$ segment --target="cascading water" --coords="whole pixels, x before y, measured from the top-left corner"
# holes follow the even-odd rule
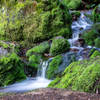
[[[48,84],[52,81],[45,78],[46,70],[47,67],[49,62],[52,58],[47,61],[42,62],[37,74],[37,77],[35,78],[28,78],[25,80],[21,82],[13,84],[14,85],[10,85],[1,89],[0,92],[24,92],[40,88],[44,88],[48,86]],[[76,53],[80,56],[78,56],[78,60],[82,60],[84,58],[81,56],[85,54],[82,54],[84,49],[86,48],[82,47],[79,45],[76,46],[75,43],[80,37],[78,36],[81,34],[86,30],[90,29],[92,25],[93,24],[89,18],[85,16],[85,13],[87,13],[91,14],[91,11],[85,12],[83,12],[82,10],[81,15],[78,19],[77,21],[73,21],[72,26],[72,32],[73,34],[71,39],[69,39],[69,41],[72,49],[73,48],[80,50]],[[66,61],[64,61],[64,65],[66,65]]]
[[[93,24],[93,23],[89,18],[84,15],[87,14],[91,14],[91,11],[84,12],[82,11],[80,16],[77,21],[73,21],[72,26],[72,39],[69,39],[69,40],[71,47],[74,47],[74,42],[79,39],[79,35],[81,34],[86,30],[90,29]]]
[[[79,18],[75,21],[73,21],[72,26],[72,37],[73,38],[69,39],[69,43],[70,43],[72,49],[76,49],[79,50],[77,54],[79,55],[79,56],[78,60],[82,60],[84,58],[80,55],[82,51],[86,48],[88,47],[83,48],[85,47],[83,47],[79,44],[76,45],[75,43],[80,39],[80,35],[85,31],[91,29],[91,28],[93,24],[93,23],[89,18],[84,15],[87,14],[91,14],[91,10],[89,11],[81,11],[81,14]]]
[[[1,89],[0,92],[24,92],[36,89],[40,88],[44,88],[48,86],[48,84],[52,81],[47,79],[46,79],[45,75],[46,77],[45,73],[46,75],[46,69],[48,65],[49,61],[48,59],[48,61],[44,61],[41,65],[41,74],[38,70],[39,73],[36,75],[39,75],[35,78],[28,78],[25,80],[21,82],[13,84],[14,85],[10,85]]]

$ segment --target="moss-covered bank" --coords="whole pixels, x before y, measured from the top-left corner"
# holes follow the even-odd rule
[[[0,60],[0,86],[5,86],[9,84],[11,84],[15,82],[20,81],[24,79],[26,79],[26,75],[24,73],[24,65],[20,58],[14,53],[11,54],[6,57],[2,57]]]
[[[58,77],[53,81],[49,84],[49,87],[58,88],[65,88],[73,90],[83,91],[88,92],[96,92],[96,90],[100,91],[100,56],[96,57],[95,57],[88,60],[86,60],[74,62],[67,67],[61,77]]]

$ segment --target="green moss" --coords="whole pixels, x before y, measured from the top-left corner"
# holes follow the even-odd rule
[[[9,44],[8,44],[4,42],[0,41],[0,47],[2,47],[6,49],[9,47]]]
[[[95,50],[93,54],[92,53],[91,58],[96,58],[94,57],[100,56],[100,52],[96,50]]]
[[[0,38],[12,41],[16,41],[19,42],[19,41],[24,43],[23,45],[28,47],[32,44],[43,42],[44,40],[48,40],[53,37],[58,36],[62,36],[67,38],[71,37],[72,33],[71,31],[71,27],[72,19],[68,9],[66,6],[57,0],[38,1],[36,0],[37,1],[27,0],[29,1],[21,2],[16,2],[16,4],[12,6],[9,10],[9,12],[7,12],[10,16],[7,16],[1,12],[0,21]],[[6,6],[4,6],[5,10],[4,8],[5,12],[6,12]]]
[[[96,38],[95,41],[95,47],[100,48],[100,38]]]
[[[63,0],[63,2],[67,5],[69,9],[75,9],[79,8],[82,0]]]
[[[12,54],[6,57],[2,57],[0,60],[0,86],[5,86],[9,84],[11,84],[18,81],[22,80],[26,78],[26,75],[24,73],[24,65],[19,57],[14,53],[12,53]]]
[[[93,45],[91,46],[95,45],[95,40],[99,35],[98,31],[97,30],[93,28],[92,30],[86,31],[83,35],[84,40],[85,39],[86,44],[91,45]]]
[[[95,7],[92,13],[94,23],[95,22],[100,22],[100,3],[99,5]]]
[[[80,11],[74,11],[70,13],[72,14],[70,15],[78,17],[81,15]]]
[[[28,66],[30,66],[34,68],[36,70],[37,70],[40,63],[41,58],[40,60],[41,56],[37,55],[39,56],[35,55],[33,55],[29,57],[29,62]]]
[[[44,42],[42,43],[39,45],[38,45],[27,51],[26,56],[30,56],[35,53],[40,54],[45,54],[43,53],[48,52],[50,47],[48,42]]]
[[[63,56],[59,55],[53,58],[53,59],[49,64],[46,75],[48,79],[53,79],[58,76],[58,73],[57,73],[59,66],[62,62],[62,57]]]
[[[100,85],[99,81],[100,75],[100,56],[92,59],[80,61],[74,62],[67,67],[62,75],[62,77],[60,77],[55,80],[49,84],[49,87],[60,88],[65,88],[73,90],[81,91],[90,92],[96,92],[97,88],[98,89],[100,90]]]
[[[54,39],[51,46],[50,50],[50,54],[53,56],[66,52],[69,50],[70,46],[69,42],[65,39],[61,38],[63,39],[59,38],[61,39]]]

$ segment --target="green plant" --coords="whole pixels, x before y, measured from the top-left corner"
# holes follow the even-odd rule
[[[0,60],[0,86],[5,86],[9,84],[11,84],[15,82],[20,81],[26,78],[26,76],[24,72],[24,65],[20,58],[14,53],[11,54],[6,57],[2,57]]]
[[[74,62],[67,67],[64,72],[64,73],[61,74],[63,75],[59,77],[53,81],[49,84],[49,87],[58,88],[65,88],[78,91],[90,92],[94,92],[95,94],[96,90],[100,90],[100,81],[99,83],[100,75],[100,56],[97,57],[95,57],[88,60],[86,60]]]
[[[67,40],[62,38],[63,39],[54,39],[52,42],[51,48],[50,49],[50,53],[52,56],[56,56],[57,55],[68,51],[70,47],[70,45],[68,41]]]
[[[59,55],[55,57],[54,57],[52,61],[50,62],[47,70],[46,75],[48,79],[53,79],[58,76],[58,75],[57,71],[59,67],[62,62],[62,57],[63,56]]]
[[[100,48],[100,38],[96,38],[95,41],[95,47]]]
[[[39,45],[38,45],[27,51],[26,56],[30,56],[35,53],[40,54],[45,54],[43,53],[48,52],[50,47],[48,42],[44,42],[42,43]]]

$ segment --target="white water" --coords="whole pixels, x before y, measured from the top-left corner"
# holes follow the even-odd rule
[[[6,87],[4,87],[4,88],[0,90],[0,92],[24,92],[36,89],[40,88],[44,88],[48,86],[48,84],[52,81],[45,78],[46,70],[46,69],[48,65],[48,61],[45,61],[43,62],[41,68],[42,66],[41,71],[41,75],[36,77],[37,78],[28,78],[25,80],[21,82],[16,83],[12,85],[10,85]]]
[[[72,37],[73,38],[69,39],[69,43],[70,43],[72,49],[78,49],[79,50],[78,54],[79,56],[78,60],[83,60],[83,57],[79,54],[86,48],[87,48],[89,47],[85,47],[85,48],[80,46],[80,45],[79,43],[76,47],[75,43],[80,37],[81,34],[85,31],[91,29],[91,28],[93,24],[93,23],[89,18],[84,15],[87,14],[91,14],[91,11],[82,11],[80,17],[75,21],[73,21],[71,28],[72,26]]]
[[[91,11],[84,12],[82,11],[80,16],[77,21],[73,21],[72,26],[72,38],[70,39],[69,40],[71,47],[74,48],[75,47],[76,48],[83,49],[79,47],[81,46],[76,47],[75,45],[74,47],[74,42],[79,39],[79,35],[81,34],[86,30],[90,29],[93,23],[89,18],[84,15],[87,14],[91,14]]]

